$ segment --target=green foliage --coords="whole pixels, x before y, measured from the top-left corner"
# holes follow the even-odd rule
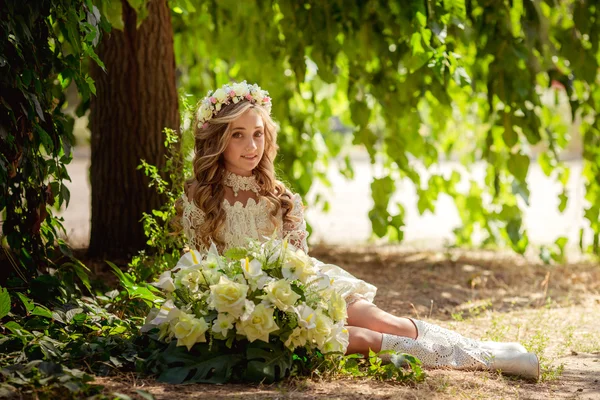
[[[139,329],[144,320],[138,315],[145,315],[158,298],[153,293],[157,290],[145,283],[136,281],[135,277],[121,271],[112,263],[123,291],[113,290],[95,297],[84,297],[79,284],[62,278],[71,271],[58,271],[57,290],[51,290],[52,298],[32,291],[26,293],[0,288],[0,308],[4,313],[0,327],[0,394],[18,393],[40,398],[51,398],[59,394],[65,398],[79,398],[99,393],[100,386],[90,384],[93,375],[108,375],[118,371],[136,371],[146,373],[145,360],[157,349],[147,336],[139,336]],[[48,308],[38,303],[39,300],[54,305]],[[42,275],[36,279],[48,282],[48,275]],[[10,298],[19,299],[11,305]]]
[[[93,50],[100,38],[100,27],[108,28],[90,0],[71,0],[26,2],[9,0],[0,3],[0,12],[3,16],[0,26],[0,68],[0,103],[3,109],[0,124],[0,207],[3,221],[1,239],[9,260],[21,279],[28,280],[40,270],[53,265],[53,252],[62,256],[57,245],[58,231],[64,231],[60,219],[54,217],[51,206],[58,208],[69,203],[70,195],[64,182],[70,179],[65,166],[72,160],[71,148],[74,140],[72,132],[73,119],[63,113],[66,97],[63,91],[74,81],[85,103],[95,91],[93,83],[83,67],[83,62],[89,57],[103,67]]]
[[[273,113],[280,125],[278,173],[304,195],[316,179],[326,182],[325,170],[338,161],[342,171],[352,171],[345,165],[351,143],[364,146],[381,173],[372,181],[373,208],[370,213],[374,234],[402,241],[403,204],[390,204],[395,181],[406,176],[416,185],[419,213],[433,211],[440,192],[453,197],[463,223],[456,231],[457,245],[470,245],[476,233],[483,234],[483,244],[505,244],[522,254],[530,242],[521,217],[523,207],[529,203],[528,173],[536,151],[542,152],[537,161],[547,175],[557,178],[566,189],[568,169],[558,156],[572,138],[569,124],[580,122],[584,146],[585,214],[593,232],[592,244],[580,243],[581,249],[600,253],[600,121],[596,111],[600,95],[598,77],[600,9],[592,0],[581,1],[492,3],[481,1],[417,1],[401,5],[375,0],[354,3],[274,1],[270,3],[228,0],[216,2],[202,1],[188,9],[182,0],[173,7],[177,64],[183,72],[180,82],[185,91],[200,99],[207,91],[232,79],[259,82],[274,98]],[[468,171],[483,161],[486,173],[483,182],[456,172],[451,179],[440,176],[425,178],[421,168],[434,169],[445,159],[458,158]],[[559,211],[565,210],[568,198],[565,189],[559,196]],[[464,177],[469,178],[467,187],[458,191],[455,186]],[[317,197],[323,209],[329,206]]]
[[[69,393],[69,397],[76,398],[80,396],[91,396],[99,393],[102,386],[90,384],[94,378],[80,370],[67,368],[59,364],[39,360],[35,360],[24,364],[17,364],[0,370],[4,382],[0,383],[0,397],[9,397],[18,395],[18,393],[25,394],[29,394],[32,398],[47,399],[55,398],[58,396],[65,399],[65,392]]]
[[[421,361],[411,355],[398,353],[390,350],[376,353],[371,350],[367,358],[359,354],[353,354],[342,357],[337,367],[337,373],[344,375],[350,375],[356,377],[366,377],[378,380],[394,380],[406,383],[416,383],[421,382],[427,377],[421,366]],[[384,355],[390,358],[390,362],[384,364],[381,357]]]
[[[165,128],[165,145],[167,152],[165,166],[160,170],[155,166],[148,164],[144,159],[138,169],[143,169],[144,173],[151,179],[150,186],[155,188],[159,193],[165,195],[167,200],[160,209],[154,210],[150,213],[144,213],[142,219],[147,242],[150,252],[142,251],[132,259],[129,265],[134,274],[142,281],[149,280],[157,274],[174,266],[181,256],[181,252],[185,245],[184,237],[172,224],[177,215],[176,203],[183,193],[184,178],[190,175],[191,166],[189,161],[183,159],[182,154],[189,153],[190,142],[180,143],[178,134],[172,130]],[[181,103],[187,104],[185,97]]]

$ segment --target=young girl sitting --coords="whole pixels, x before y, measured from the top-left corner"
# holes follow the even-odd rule
[[[303,217],[303,206],[300,196],[291,192],[275,177],[274,162],[278,150],[276,125],[270,117],[271,101],[267,92],[244,82],[224,86],[208,95],[199,103],[194,122],[195,152],[193,163],[193,177],[187,181],[184,194],[181,199],[183,228],[191,248],[205,252],[213,242],[221,252],[233,247],[247,245],[247,238],[259,239],[271,237],[275,231],[280,238],[287,237],[290,244],[308,253],[306,224]],[[377,290],[374,286],[356,278],[340,267],[315,260],[321,271],[329,276],[335,289],[344,297],[347,303],[349,342],[347,353],[368,354],[370,348],[374,351],[391,350],[410,354],[420,359],[426,367],[499,370],[506,373],[534,379],[539,379],[539,359],[518,343],[483,342],[466,338],[457,333],[423,321],[395,316],[380,309],[372,303]]]

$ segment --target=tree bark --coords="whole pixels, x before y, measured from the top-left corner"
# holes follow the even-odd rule
[[[97,95],[91,99],[90,125],[92,134],[91,143],[91,169],[90,173],[92,205],[91,214],[91,235],[88,253],[93,257],[106,257],[114,259],[128,258],[145,247],[146,240],[141,221],[143,213],[159,208],[166,199],[148,186],[149,180],[137,167],[142,159],[160,168],[164,166],[166,152],[163,129],[167,127],[179,132],[178,98],[176,84],[173,36],[170,13],[166,0],[148,0],[149,14],[136,30],[137,15],[126,0],[122,0],[124,31],[113,29],[101,42],[98,53],[106,68],[106,72],[96,66],[92,67],[92,76],[95,81]]]

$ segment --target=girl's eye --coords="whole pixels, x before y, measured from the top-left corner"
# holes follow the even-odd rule
[[[257,131],[256,133],[255,131],[255,136],[258,136],[259,137],[263,135],[263,132],[261,131]]]
[[[242,136],[242,134],[238,132],[237,132],[233,134],[232,137],[237,138],[243,137]]]

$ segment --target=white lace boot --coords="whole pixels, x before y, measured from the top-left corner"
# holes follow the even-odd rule
[[[382,350],[391,349],[412,355],[420,359],[425,367],[477,370],[489,369],[489,360],[492,356],[491,352],[483,348],[474,340],[468,339],[457,333],[423,321],[411,319],[417,330],[417,338],[413,339],[385,334],[382,341]]]
[[[411,319],[416,326],[418,334],[417,339],[412,339],[383,333],[382,350],[391,350],[412,355],[420,359],[425,367],[438,368],[446,368],[476,370],[500,370],[507,374],[513,374],[536,379],[539,375],[539,364],[537,358],[534,354],[507,349],[486,349],[477,341],[465,337],[453,331],[419,320]]]
[[[479,341],[480,345],[484,348],[491,351],[513,351],[519,353],[527,353],[526,348],[520,344],[516,342],[506,342],[484,341]]]

